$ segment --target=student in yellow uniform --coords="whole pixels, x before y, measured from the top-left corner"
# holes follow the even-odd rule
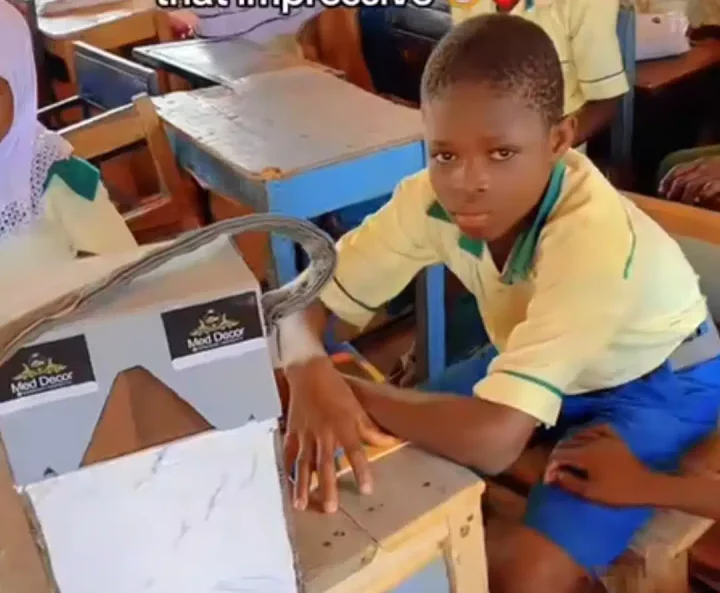
[[[476,0],[456,0],[453,4],[452,15],[454,22],[459,23],[473,16],[497,12],[506,12],[526,18],[541,26],[552,39],[560,58],[565,82],[565,114],[575,114],[578,122],[575,145],[581,145],[610,123],[617,107],[619,98],[628,91],[628,84],[624,70],[616,29],[620,0]]]
[[[44,128],[37,120],[37,99],[36,76],[30,32],[22,15],[4,0],[0,0],[0,277],[7,281],[9,274],[29,272],[75,257],[80,252],[99,254],[134,248],[137,243],[110,199],[95,167],[73,156],[73,148],[59,135]]]
[[[539,427],[554,427],[562,436],[596,423],[610,423],[638,457],[655,469],[672,469],[683,452],[714,430],[720,406],[720,339],[707,323],[708,311],[695,274],[676,242],[613,187],[583,154],[570,149],[576,120],[564,116],[562,68],[550,38],[539,26],[519,17],[493,14],[465,21],[442,40],[431,55],[422,79],[422,113],[429,156],[429,168],[401,182],[389,203],[338,242],[339,261],[333,281],[310,310],[281,322],[278,347],[290,390],[286,459],[295,461],[295,506],[306,509],[311,473],[317,471],[325,511],[337,509],[337,489],[332,458],[338,445],[346,451],[362,493],[371,490],[371,474],[361,443],[384,444],[390,434],[486,474],[500,473],[515,461]],[[321,339],[333,315],[361,328],[426,266],[445,263],[475,297],[494,348],[456,366],[420,391],[342,377],[324,352]],[[652,512],[644,508],[614,509],[582,500],[550,484],[534,488],[524,522],[505,530],[487,544],[492,593],[571,593],[585,580],[600,574],[619,556]]]

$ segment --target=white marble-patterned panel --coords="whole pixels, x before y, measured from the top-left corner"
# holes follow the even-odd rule
[[[226,431],[215,431],[74,472],[26,487],[47,542],[54,575],[62,593],[297,593],[291,545],[288,538],[274,446],[275,420]]]

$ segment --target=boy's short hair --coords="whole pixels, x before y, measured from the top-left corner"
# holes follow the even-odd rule
[[[532,108],[537,110],[550,125],[562,120],[564,109],[564,83],[561,65],[553,42],[541,27],[521,17],[498,13],[471,18],[456,26],[440,41],[431,54],[423,72],[421,87],[422,102],[437,98],[445,89],[458,82],[486,83],[506,92],[519,96]]]

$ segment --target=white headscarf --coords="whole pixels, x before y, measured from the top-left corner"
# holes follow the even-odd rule
[[[0,140],[0,240],[27,225],[42,212],[41,203],[45,182],[49,169],[55,161],[68,158],[73,150],[59,135],[49,132],[37,122],[37,84],[31,35],[24,17],[5,0],[0,0],[0,77],[6,81],[12,93],[14,110],[12,123],[5,137]]]

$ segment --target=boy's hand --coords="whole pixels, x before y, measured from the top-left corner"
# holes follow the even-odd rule
[[[324,511],[331,513],[337,511],[338,499],[335,465],[335,455],[338,448],[342,448],[353,470],[360,492],[370,493],[372,489],[372,478],[368,461],[363,448],[364,443],[377,446],[386,446],[395,440],[380,431],[370,419],[339,372],[328,358],[316,358],[306,364],[288,369],[286,375],[290,391],[290,398],[285,446],[285,460],[288,471],[296,463],[293,503],[296,509],[303,510],[307,508],[312,472],[316,470]]]
[[[671,200],[689,204],[709,206],[720,201],[720,157],[698,159],[686,164],[677,165],[666,175],[660,183],[659,190],[660,194]]]
[[[627,506],[644,505],[651,499],[655,476],[633,454],[621,438],[607,424],[583,431],[560,443],[552,453],[544,478],[545,484],[555,484],[572,493],[592,501],[612,506]]]

